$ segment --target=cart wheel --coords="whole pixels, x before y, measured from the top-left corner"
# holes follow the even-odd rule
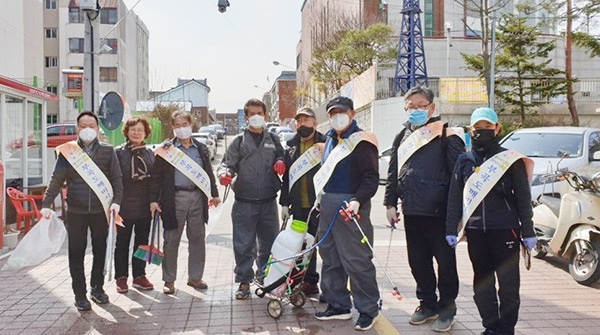
[[[305,304],[306,300],[306,296],[304,292],[303,291],[299,291],[293,294],[289,297],[290,301],[291,304],[296,307],[301,307]]]
[[[270,300],[267,306],[267,312],[272,319],[277,319],[281,316],[283,312],[283,308],[282,304],[279,300],[273,299],[271,300]]]

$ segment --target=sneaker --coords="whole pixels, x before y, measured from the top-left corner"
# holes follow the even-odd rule
[[[305,295],[315,295],[320,293],[318,285],[313,283],[303,282],[299,284],[298,289],[305,293]]]
[[[153,290],[154,288],[153,283],[149,282],[145,275],[144,275],[134,278],[132,285],[135,288],[141,290]]]
[[[98,304],[105,304],[109,302],[109,298],[107,294],[104,292],[103,288],[92,288],[91,293],[90,291],[91,299]]]
[[[201,279],[197,280],[192,279],[188,279],[187,285],[193,287],[193,288],[198,289],[204,290],[208,288],[208,286],[206,282]]]
[[[240,283],[238,289],[235,293],[235,299],[240,300],[245,300],[249,298],[250,296],[250,284],[248,283]]]
[[[361,331],[368,330],[372,328],[374,323],[374,318],[362,313],[361,313],[355,325],[355,329]]]
[[[454,323],[454,317],[450,316],[452,317],[444,318],[439,318],[433,323],[432,330],[438,332],[446,332],[450,330],[451,330],[452,326]]]
[[[418,325],[423,324],[430,320],[435,320],[438,316],[438,314],[434,311],[420,306],[418,307],[417,307],[415,311],[410,317],[409,323],[414,325]]]
[[[78,311],[87,311],[92,309],[91,304],[90,302],[85,295],[81,296],[76,296],[75,299],[75,304],[74,304]]]
[[[330,305],[329,304],[327,308],[325,311],[321,312],[316,312],[315,315],[316,319],[321,320],[348,320],[352,318],[352,315],[349,309],[346,310],[342,309],[338,309]]]
[[[165,294],[174,294],[175,292],[174,282],[166,282],[164,283],[163,292]]]
[[[325,296],[322,294],[320,294],[319,297],[319,302],[322,303],[327,303]]]
[[[123,293],[127,293],[128,291],[127,277],[121,277],[116,279],[116,288],[117,292],[123,294]]]
[[[491,329],[484,329],[486,330],[482,332],[481,335],[500,335],[502,334],[498,333],[495,331]]]

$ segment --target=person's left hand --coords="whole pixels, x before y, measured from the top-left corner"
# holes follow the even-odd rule
[[[114,212],[115,215],[118,215],[120,210],[120,205],[116,204],[117,203],[112,203],[109,208],[109,212]]]
[[[273,169],[278,175],[282,175],[285,173],[286,167],[283,161],[279,160],[275,162],[275,164],[273,165]]]
[[[458,243],[456,235],[446,235],[446,237],[445,238],[448,245],[453,248],[456,247],[457,243]]]
[[[537,243],[537,237],[534,236],[532,237],[523,238],[523,243],[525,247],[529,250],[532,250],[535,246]]]
[[[221,201],[220,197],[214,197],[209,200],[209,206],[211,205],[215,207],[217,207],[221,202]]]

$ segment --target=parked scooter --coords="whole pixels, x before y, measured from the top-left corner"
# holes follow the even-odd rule
[[[600,279],[600,172],[594,174],[591,179],[582,176],[572,171],[559,170],[556,174],[544,176],[549,180],[565,180],[572,189],[568,192],[564,193],[561,199],[548,196],[541,195],[533,211],[534,228],[539,241],[531,254],[535,257],[541,259],[550,253],[569,261],[569,272],[575,281],[583,285],[591,285]]]

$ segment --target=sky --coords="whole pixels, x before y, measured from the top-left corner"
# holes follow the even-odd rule
[[[206,79],[210,88],[209,99],[209,109],[216,109],[218,113],[235,113],[250,98],[262,99],[263,93],[269,90],[282,70],[295,70],[296,48],[300,38],[301,20],[300,11],[303,0],[229,0],[230,5],[225,13],[219,13],[217,6],[218,0],[140,0],[133,10],[145,24],[149,32],[149,84],[151,90],[167,90],[177,85],[177,78],[188,79]],[[139,0],[123,0],[130,10]],[[277,61],[283,65],[275,66],[272,61]]]

